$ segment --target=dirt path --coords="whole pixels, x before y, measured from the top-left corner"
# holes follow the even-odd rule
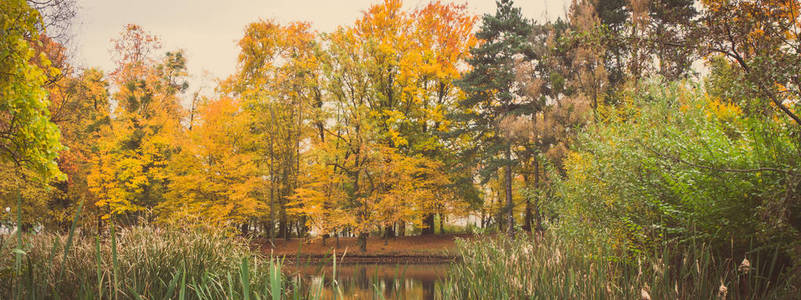
[[[455,238],[470,238],[470,235],[432,235],[391,238],[387,240],[377,237],[370,237],[367,242],[367,251],[362,253],[359,249],[357,238],[339,238],[339,247],[336,247],[336,238],[330,238],[326,240],[326,245],[322,244],[322,238],[304,239],[274,239],[272,243],[268,240],[261,240],[255,241],[265,255],[272,255],[278,257],[285,257],[288,262],[296,262],[299,252],[301,261],[310,262],[329,261],[335,249],[337,256],[337,260],[346,263],[419,263],[448,262],[458,259]]]

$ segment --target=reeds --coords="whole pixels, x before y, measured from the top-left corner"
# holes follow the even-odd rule
[[[68,234],[24,234],[19,231],[0,240],[0,299],[319,299],[324,296],[323,289],[330,286],[333,297],[344,298],[337,276],[337,255],[332,253],[332,280],[321,279],[305,286],[301,276],[287,276],[282,270],[282,259],[257,255],[251,251],[246,240],[221,233],[144,226],[119,229],[111,226],[107,237],[78,234],[76,217]],[[437,284],[436,297],[442,299],[780,299],[798,297],[798,275],[783,271],[777,264],[777,251],[751,251],[744,257],[720,257],[703,244],[679,248],[666,246],[660,251],[643,256],[639,259],[616,259],[604,253],[582,253],[568,241],[549,236],[536,238],[525,236],[510,238],[501,236],[457,241],[462,262],[453,264],[445,279]],[[383,287],[376,283],[372,287],[375,299],[383,298]]]
[[[67,236],[49,233],[31,234],[15,233],[17,239],[4,242],[3,249],[13,249],[0,257],[0,299],[48,299],[52,298],[77,299],[267,299],[300,298],[301,290],[292,288],[299,279],[288,279],[281,272],[281,262],[275,258],[263,258],[255,255],[248,249],[246,241],[221,234],[162,229],[150,226],[129,228],[120,230],[112,229],[109,239],[75,234],[74,226]]]
[[[461,240],[458,243],[463,262],[454,264],[440,293],[447,299],[783,299],[799,295],[797,287],[791,286],[793,278],[771,279],[770,274],[776,274],[775,253],[751,253],[751,265],[758,265],[760,270],[739,267],[742,260],[725,259],[714,256],[708,248],[702,245],[688,246],[684,251],[672,253],[669,247],[633,262],[611,259],[606,256],[593,256],[586,253],[576,253],[567,242],[552,237],[540,238],[520,237],[513,239],[500,236],[491,239]]]

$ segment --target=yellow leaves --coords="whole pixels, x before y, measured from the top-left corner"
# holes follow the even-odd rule
[[[406,138],[402,137],[398,131],[390,129],[388,132],[389,132],[390,138],[394,145],[398,147],[408,146],[408,140],[407,142]]]
[[[450,182],[450,178],[441,170],[442,164],[421,156],[412,156],[404,155],[391,148],[382,147],[378,157],[371,166],[375,181],[386,188],[373,191],[372,195],[375,209],[379,222],[390,224],[397,221],[414,222],[421,222],[421,217],[428,212],[436,212],[437,209],[444,210],[452,204],[453,196],[446,187]]]
[[[112,153],[104,152],[93,162],[93,167],[87,178],[90,189],[96,196],[98,200],[95,205],[102,208],[108,208],[107,213],[102,217],[107,218],[111,215],[141,210],[143,207],[134,203],[135,194],[142,192],[148,181],[140,161],[130,157],[121,157]]]
[[[223,97],[217,100],[209,102],[200,109],[200,118],[202,122],[189,133],[191,142],[186,144],[178,155],[171,160],[167,176],[171,179],[165,201],[157,206],[162,222],[182,222],[187,223],[200,222],[222,226],[229,222],[236,222],[260,215],[264,205],[257,197],[265,183],[256,164],[256,154],[244,149],[249,149],[252,141],[248,136],[248,115],[241,108],[238,100]]]
[[[728,102],[724,102],[719,99],[715,99],[708,103],[706,110],[707,116],[713,116],[719,120],[728,121],[732,121],[743,114],[742,109],[734,103]]]
[[[452,84],[460,75],[458,66],[469,54],[469,49],[476,41],[471,32],[477,17],[468,14],[465,6],[434,2],[416,10],[402,10],[401,0],[386,0],[370,8],[354,25],[320,36],[306,23],[281,24],[267,19],[249,24],[241,41],[237,73],[220,86],[222,92],[237,99],[224,97],[202,104],[189,129],[180,126],[182,111],[176,96],[161,89],[166,83],[158,67],[146,55],[138,56],[135,49],[157,49],[157,40],[136,26],[127,28],[117,44],[120,64],[113,77],[118,91],[114,96],[120,105],[112,130],[103,137],[101,156],[92,166],[91,188],[100,200],[97,204],[117,213],[154,205],[161,221],[171,223],[203,222],[223,225],[264,216],[266,199],[273,193],[290,217],[307,216],[310,224],[325,233],[348,226],[358,232],[396,219],[419,224],[422,214],[433,211],[443,212],[462,208],[448,187],[450,181],[440,162],[413,154],[441,151],[443,147],[435,131],[446,131],[451,125],[446,115],[461,92]]]
[[[288,205],[288,213],[298,216],[303,215],[308,216],[308,225],[323,233],[331,233],[344,227],[356,225],[356,214],[350,206],[350,198],[344,189],[343,183],[347,180],[345,174],[334,170],[334,166],[321,163],[312,164],[307,166],[306,170],[300,178],[301,185],[290,198],[291,202]]]
[[[285,91],[290,84],[297,84],[304,85],[312,83],[303,81],[311,80],[313,76],[296,77],[297,74],[316,73],[320,63],[316,46],[316,34],[309,23],[295,22],[283,26],[272,20],[261,20],[247,25],[244,36],[239,42],[240,49],[238,72],[235,84],[237,89],[257,88],[291,93],[293,91]]]
[[[358,159],[344,160],[355,156],[350,147],[336,147],[343,144],[336,140],[328,140],[312,152],[306,171],[301,178],[302,183],[292,198],[290,213],[308,216],[310,225],[321,232],[330,232],[348,227],[358,232],[370,231],[381,225],[391,224],[397,221],[419,224],[423,215],[428,212],[437,211],[445,212],[458,207],[455,198],[447,187],[450,183],[450,179],[442,169],[442,163],[421,156],[405,155],[394,148],[379,144],[371,143],[359,148]],[[358,181],[358,191],[353,189]]]
[[[564,162],[567,170],[568,177],[577,182],[586,182],[589,178],[590,171],[593,163],[591,154],[578,152],[574,151],[568,151],[567,155]]]

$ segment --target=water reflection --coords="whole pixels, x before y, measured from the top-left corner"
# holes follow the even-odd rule
[[[338,292],[332,283],[333,271],[332,264],[325,265],[288,267],[288,272],[304,277],[304,281],[308,283],[307,287],[312,288],[311,294],[321,294],[321,299],[381,299],[380,294],[385,299],[438,299],[439,283],[448,270],[448,264],[353,264],[337,265],[336,278],[339,288]]]

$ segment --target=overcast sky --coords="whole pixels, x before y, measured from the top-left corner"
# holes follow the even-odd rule
[[[111,69],[110,40],[118,35],[125,24],[133,23],[141,25],[147,31],[161,38],[164,51],[183,48],[187,54],[189,74],[192,78],[190,90],[194,90],[200,85],[213,86],[207,79],[227,77],[234,71],[238,52],[236,41],[241,38],[246,25],[259,19],[274,19],[283,23],[294,21],[307,21],[312,23],[314,29],[323,32],[331,32],[339,26],[352,24],[372,4],[381,0],[231,0],[225,1],[189,0],[78,0],[79,12],[74,29],[73,45],[77,64],[84,67],[99,67],[107,72]],[[554,19],[564,14],[570,0],[517,0],[515,4],[521,7],[525,17],[536,20]],[[442,0],[446,2],[467,3],[470,12],[479,15],[495,12],[495,0]],[[410,8],[421,6],[429,2],[428,0],[406,0],[404,6]]]

